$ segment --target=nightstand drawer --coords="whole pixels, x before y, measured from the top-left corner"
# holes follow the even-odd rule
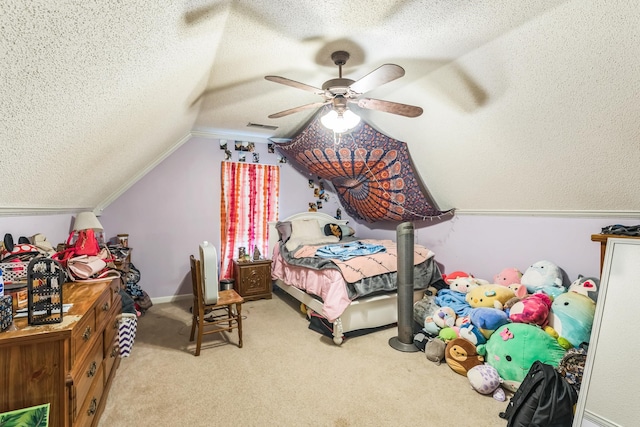
[[[271,260],[259,260],[261,261],[241,262],[234,261],[235,289],[245,300],[251,300],[263,298],[269,299],[272,297]]]

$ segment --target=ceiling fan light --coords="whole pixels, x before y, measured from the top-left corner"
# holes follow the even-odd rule
[[[322,117],[321,118],[321,123],[327,128],[331,130],[336,133],[342,133],[347,131],[357,126],[360,121],[360,117],[351,111],[347,109],[342,114],[338,114],[337,110],[332,110]]]

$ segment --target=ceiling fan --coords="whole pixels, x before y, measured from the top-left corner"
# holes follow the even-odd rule
[[[278,118],[309,109],[318,108],[332,103],[334,114],[340,117],[350,114],[354,115],[348,108],[349,103],[356,104],[361,108],[381,111],[408,117],[416,117],[421,115],[423,111],[421,107],[377,99],[362,97],[363,94],[379,86],[404,76],[405,72],[403,68],[394,64],[384,64],[363,77],[356,81],[342,77],[342,68],[350,57],[349,53],[345,51],[337,51],[332,53],[331,58],[339,68],[339,77],[327,81],[319,88],[278,76],[265,76],[265,79],[271,81],[311,92],[323,97],[323,101],[313,103],[300,106],[269,115],[268,118]]]

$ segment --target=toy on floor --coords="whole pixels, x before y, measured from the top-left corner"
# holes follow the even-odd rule
[[[569,292],[573,291],[587,296],[593,300],[593,301],[597,302],[600,284],[600,279],[593,277],[584,277],[580,274],[575,281],[571,283],[568,290]]]
[[[539,291],[543,291],[554,298],[558,295],[566,291],[566,289],[563,284],[563,277],[562,270],[555,264],[546,260],[541,260],[528,267],[521,278],[521,284],[526,286],[528,293],[532,294]]]
[[[506,287],[494,284],[488,284],[476,287],[466,294],[466,301],[472,308],[483,307],[493,307],[502,310],[504,303],[515,296],[514,292],[510,289]]]
[[[424,327],[424,325],[426,318],[433,315],[433,314],[439,307],[435,302],[435,295],[427,295],[426,293],[422,299],[414,303],[413,308],[413,318],[416,323],[422,327]]]
[[[446,343],[459,337],[459,327],[445,327],[440,330],[438,334],[438,337]]]
[[[471,310],[469,316],[471,323],[476,326],[481,334],[487,339],[493,334],[496,329],[505,324],[509,323],[509,318],[505,312],[492,307],[479,307]]]
[[[434,339],[429,339],[425,347],[425,354],[427,359],[440,365],[443,359],[444,361],[446,344],[441,339],[437,338],[432,338]]]
[[[460,328],[458,332],[460,337],[461,338],[465,339],[473,344],[477,346],[477,345],[486,343],[486,338],[481,332],[479,328],[471,323],[467,323],[460,326]]]
[[[486,362],[495,368],[504,382],[504,386],[510,391],[515,392],[531,367],[536,360],[557,367],[566,350],[550,335],[537,326],[523,323],[510,323],[499,328],[488,340],[486,344],[478,346],[478,354],[484,356]]]
[[[513,305],[509,310],[509,319],[513,322],[535,324],[544,328],[547,324],[549,320],[549,315],[552,303],[551,299],[546,293],[539,292],[526,297]]]
[[[445,350],[445,360],[448,366],[455,372],[466,377],[468,371],[475,366],[484,364],[484,358],[477,353],[476,346],[464,339],[460,338],[455,338],[447,343]]]
[[[551,306],[551,310],[549,320],[549,325],[556,331],[560,338],[558,340],[565,348],[576,347],[589,342],[592,327],[595,314],[595,301],[585,295],[575,292],[566,292],[555,298]]]
[[[483,364],[472,367],[468,370],[467,375],[472,388],[479,393],[485,395],[492,394],[493,398],[499,401],[504,402],[506,398],[505,390],[501,388],[502,380],[497,371],[493,366],[487,364]]]

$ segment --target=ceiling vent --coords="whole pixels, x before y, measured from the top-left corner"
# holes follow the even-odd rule
[[[252,127],[271,130],[275,130],[279,127],[277,126],[270,125],[255,123],[249,122],[247,125],[247,127]]]

